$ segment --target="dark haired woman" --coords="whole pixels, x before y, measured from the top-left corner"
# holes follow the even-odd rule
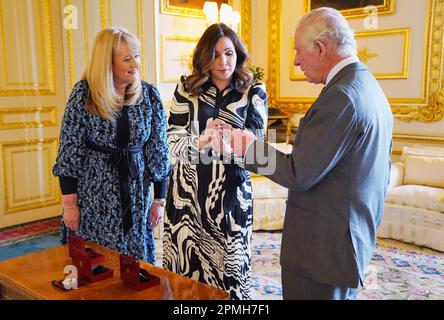
[[[205,31],[198,43],[193,54],[193,73],[187,77],[182,77],[175,91],[170,112],[168,132],[173,169],[169,184],[163,242],[164,246],[163,266],[174,272],[220,288],[230,293],[233,299],[251,299],[251,247],[253,208],[252,189],[249,175],[242,167],[241,159],[221,156],[211,149],[212,129],[244,129],[252,131],[260,140],[265,138],[267,115],[267,98],[264,84],[252,82],[252,75],[247,67],[248,53],[236,33],[224,24],[214,24]]]

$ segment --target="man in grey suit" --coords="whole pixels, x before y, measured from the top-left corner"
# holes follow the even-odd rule
[[[355,299],[359,285],[363,280],[375,246],[377,229],[383,217],[384,201],[390,178],[390,164],[393,118],[389,104],[378,83],[365,65],[359,61],[356,55],[356,44],[353,31],[339,11],[329,8],[319,8],[308,13],[301,19],[295,33],[295,65],[300,67],[310,82],[325,84],[323,90],[301,121],[293,146],[292,154],[283,154],[267,144],[256,140],[248,131],[232,130],[231,137],[233,152],[237,155],[245,155],[245,168],[268,176],[272,180],[289,189],[281,249],[282,282],[284,299]]]

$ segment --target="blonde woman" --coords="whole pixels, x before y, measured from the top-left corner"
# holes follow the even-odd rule
[[[59,177],[63,198],[62,243],[66,243],[67,232],[72,232],[79,236],[137,258],[151,263],[155,263],[154,243],[152,230],[163,217],[166,183],[170,168],[168,155],[167,128],[166,118],[158,91],[155,87],[142,81],[139,76],[140,60],[140,42],[134,35],[121,28],[110,28],[100,31],[95,40],[91,57],[81,81],[75,85],[67,103],[61,129],[58,157],[53,168],[53,174]],[[154,200],[151,199],[151,186],[154,182]]]

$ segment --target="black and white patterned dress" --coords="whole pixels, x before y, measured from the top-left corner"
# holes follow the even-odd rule
[[[232,85],[221,91],[209,81],[203,87],[199,97],[191,97],[186,88],[184,76],[175,91],[170,112],[168,137],[170,145],[170,153],[173,167],[168,190],[163,242],[164,247],[163,264],[165,268],[177,273],[220,288],[230,293],[233,299],[251,299],[251,247],[253,208],[252,189],[249,174],[233,158],[221,160],[219,155],[210,162],[202,160],[202,154],[215,155],[210,152],[198,152],[195,146],[199,135],[205,130],[207,124],[217,118],[223,120],[235,128],[252,130],[260,140],[265,138],[267,115],[267,98],[264,84],[258,83],[252,86],[244,93],[237,92]]]
[[[88,83],[84,79],[75,85],[67,103],[61,129],[58,156],[52,173],[60,178],[63,194],[77,193],[80,212],[80,231],[76,235],[107,247],[148,262],[155,263],[153,231],[148,228],[148,218],[151,201],[151,183],[158,184],[165,180],[165,185],[170,172],[166,117],[157,88],[142,81],[142,89],[143,101],[139,104],[125,107],[116,120],[105,120],[86,110],[84,105],[88,90]],[[121,198],[118,165],[110,161],[110,155],[88,148],[89,142],[101,148],[117,149],[121,144],[129,148],[141,144],[144,149],[131,155],[132,174],[127,173],[127,196],[132,223],[128,233],[124,234],[122,226]],[[62,222],[62,243],[66,241],[66,228]],[[68,187],[73,190],[69,192],[63,192]],[[65,182],[73,181],[71,186]],[[120,163],[122,159],[113,159]],[[122,127],[126,129],[118,131]]]

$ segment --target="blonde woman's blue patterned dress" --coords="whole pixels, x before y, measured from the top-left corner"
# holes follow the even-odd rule
[[[148,220],[152,198],[151,190],[154,184],[154,198],[164,198],[168,176],[170,171],[166,117],[158,91],[155,87],[142,81],[142,98],[139,104],[123,107],[115,120],[105,120],[85,108],[85,100],[88,94],[88,83],[84,79],[75,85],[67,103],[61,128],[58,156],[52,173],[59,178],[62,194],[77,193],[80,212],[80,228],[78,232],[71,231],[76,235],[144,261],[155,264],[155,251],[153,232],[149,227]],[[68,231],[62,220],[62,243],[66,243]]]

